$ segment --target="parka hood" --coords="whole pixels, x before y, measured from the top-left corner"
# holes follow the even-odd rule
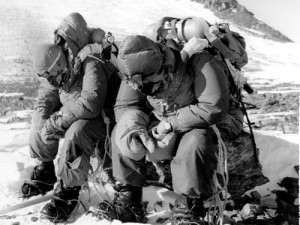
[[[77,79],[81,73],[75,74],[74,71],[75,59],[81,49],[87,45],[89,40],[90,31],[85,20],[81,14],[75,12],[70,14],[64,18],[60,24],[54,32],[55,38],[55,44],[62,45],[68,59],[69,75],[63,87],[66,91]]]
[[[124,40],[120,45],[118,57],[117,62],[119,71],[124,74],[131,76],[137,74],[141,74],[146,76],[155,73],[159,71],[163,63],[163,55],[160,51],[160,48],[153,41],[148,38],[144,36],[136,35],[130,35],[132,36],[127,36]]]
[[[63,19],[61,23],[58,27],[54,32],[55,36],[60,36],[66,41],[72,52],[74,58],[75,57],[76,57],[78,53],[82,48],[88,44],[89,37],[90,31],[85,20],[80,13],[71,13]]]
[[[150,75],[159,71],[163,68],[170,68],[173,72],[176,68],[176,60],[175,56],[171,50],[162,44],[153,42],[152,40],[144,36],[136,35],[137,36],[132,35],[125,38],[125,39],[121,44],[119,49],[119,53],[117,62],[118,64],[118,68],[120,72],[130,76],[137,74]]]

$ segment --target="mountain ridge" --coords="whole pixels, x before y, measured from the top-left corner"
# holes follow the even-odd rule
[[[258,36],[263,38],[279,42],[294,42],[279,31],[270,26],[262,21],[256,18],[253,13],[249,11],[246,7],[240,4],[235,0],[191,0],[203,4],[207,8],[211,10],[216,16],[223,20],[227,20],[231,23],[233,23],[246,32],[250,33],[254,36]]]

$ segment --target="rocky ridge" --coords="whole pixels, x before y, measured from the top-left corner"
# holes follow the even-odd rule
[[[247,8],[241,5],[235,0],[192,0],[198,2],[202,4],[207,8],[208,8],[218,17],[223,20],[226,20],[237,25],[241,29],[250,33],[254,36],[259,36],[268,39],[281,42],[294,42],[280,32],[263,22],[257,19],[252,12],[248,11]]]

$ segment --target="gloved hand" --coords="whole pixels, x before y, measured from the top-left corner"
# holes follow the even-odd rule
[[[41,139],[42,140],[44,144],[49,145],[56,141],[60,138],[62,138],[64,134],[63,132],[58,130],[50,123],[46,120],[42,127],[40,131],[40,135]]]
[[[149,136],[148,131],[144,129],[141,129],[131,135],[131,139],[129,144],[132,151],[136,153],[138,152],[145,151],[152,153],[155,151],[156,145],[154,140]]]
[[[219,32],[219,25],[217,24],[211,25],[213,26],[208,27],[207,23],[206,26],[207,24],[206,29],[203,29],[204,36],[205,36],[210,43],[211,43],[218,38],[217,35]]]
[[[46,144],[49,144],[58,139],[64,137],[64,133],[77,118],[73,115],[68,113],[64,113],[61,111],[55,112],[57,113],[52,114],[50,118],[44,121],[43,125],[41,127],[40,133],[42,141]]]
[[[158,140],[154,137],[154,138],[157,142],[155,151],[153,153],[149,153],[147,154],[147,158],[148,160],[156,163],[156,162],[164,160],[170,160],[174,156],[174,152],[176,149],[175,144],[176,146],[177,134],[173,132],[169,132],[168,134],[164,134],[164,136],[159,138],[162,138]]]
[[[201,52],[204,48],[208,47],[208,40],[199,38],[193,37],[184,45],[183,49],[189,56],[190,57],[197,52]]]
[[[172,131],[172,127],[170,123],[166,121],[160,121],[160,123],[156,126],[151,129],[152,135],[155,139],[156,140],[161,140],[168,134]]]
[[[216,36],[220,33],[219,26],[218,24],[213,24],[215,25],[210,26],[208,30],[210,35],[215,35]]]

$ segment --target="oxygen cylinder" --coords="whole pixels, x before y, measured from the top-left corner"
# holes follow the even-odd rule
[[[207,22],[203,18],[197,17],[192,17],[181,19],[170,17],[164,17],[156,23],[149,25],[143,33],[147,37],[154,41],[159,40],[159,37],[166,39],[172,39],[177,38],[179,42],[187,42],[190,38],[194,37],[201,38],[206,38],[204,32],[208,33],[209,26]]]
[[[176,23],[177,32],[177,36],[178,40],[182,42],[186,42],[193,37],[200,38],[206,38],[205,32],[206,33],[208,33],[209,25],[208,27],[208,23],[202,18],[198,17],[196,18],[188,18],[180,20]]]

